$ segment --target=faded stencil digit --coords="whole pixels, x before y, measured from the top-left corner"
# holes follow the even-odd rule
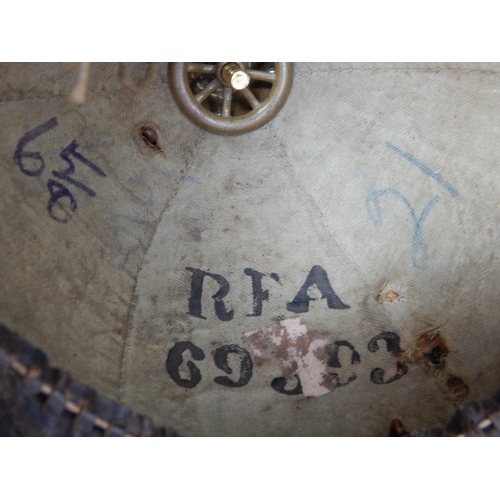
[[[239,389],[250,383],[254,372],[267,359],[276,359],[280,361],[282,373],[271,379],[270,388],[284,396],[318,397],[355,382],[358,378],[358,369],[362,362],[360,353],[351,342],[342,339],[332,340],[324,336],[311,336],[308,332],[303,318],[295,317],[271,324],[266,327],[246,332],[241,335],[241,341],[248,346],[248,350],[236,344],[224,345],[212,351],[213,364],[218,369],[231,376],[216,376],[214,382],[228,389]],[[205,352],[191,341],[182,341],[174,344],[168,352],[165,364],[168,375],[179,386],[186,389],[196,388],[204,376],[201,369],[190,358],[196,361],[203,361],[206,357]],[[378,341],[385,341],[389,356],[397,359],[396,373],[391,377],[384,379],[385,371],[377,366],[370,371],[370,381],[377,385],[394,383],[408,373],[407,364],[400,360],[404,351],[400,349],[400,336],[393,332],[381,332],[370,340],[367,353],[376,353],[379,348]]]

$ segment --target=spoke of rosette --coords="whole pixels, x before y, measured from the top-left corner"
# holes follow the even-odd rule
[[[261,104],[249,88],[248,87],[240,91],[250,105],[254,110],[260,108]]]
[[[188,63],[187,68],[187,72],[197,73],[214,74],[215,74],[215,66],[210,64],[198,63]]]
[[[270,73],[263,71],[256,70],[252,70],[249,69],[245,71],[247,72],[251,79],[268,82],[274,82],[276,79],[276,74],[274,73]]]
[[[215,79],[207,85],[198,93],[194,96],[197,101],[197,102],[201,104],[209,95],[221,85],[217,79]]]
[[[231,115],[231,106],[233,90],[229,87],[224,87],[224,92],[222,106],[222,116],[225,117],[230,117]]]

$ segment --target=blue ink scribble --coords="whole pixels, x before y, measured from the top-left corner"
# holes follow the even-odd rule
[[[408,153],[406,153],[389,142],[385,141],[386,145],[393,151],[395,152],[401,157],[405,159],[418,168],[424,173],[436,181],[454,197],[457,197],[459,194],[452,185],[448,182],[438,173],[433,171],[427,166],[413,157],[413,156]]]
[[[201,184],[201,180],[198,178],[192,176],[186,175],[182,175],[180,176],[171,174],[171,176],[173,179],[180,180],[187,180],[195,184]]]
[[[140,204],[147,206],[152,206],[155,202],[155,194],[154,190],[151,186],[152,181],[151,177],[158,175],[163,178],[168,178],[180,181],[188,181],[197,184],[202,184],[201,180],[198,178],[186,175],[178,175],[166,172],[163,170],[156,167],[146,167],[144,171],[128,180],[129,183],[143,186],[148,192],[148,198]]]
[[[427,203],[418,219],[413,208],[408,199],[397,190],[389,188],[390,189],[375,190],[370,193],[366,200],[367,211],[371,220],[377,225],[381,225],[383,221],[379,197],[388,195],[397,197],[407,206],[414,225],[414,232],[412,236],[411,249],[411,254],[413,265],[419,269],[425,269],[427,264],[427,250],[422,231],[422,227],[430,211],[439,200],[439,196],[435,196]]]
[[[80,150],[92,150],[103,147],[109,146],[111,143],[107,141],[101,141],[101,142],[89,144],[80,144],[79,147]],[[59,154],[60,150],[56,149],[50,149],[44,152],[45,155],[50,155]]]
[[[157,224],[155,221],[149,221],[131,216],[117,213],[111,211],[109,212],[105,212],[117,219],[116,224],[120,224],[119,219],[126,222],[122,223],[127,227],[128,227],[132,224],[140,225],[152,228],[156,228]]]
[[[147,245],[142,241],[141,237],[134,232],[134,231],[124,227],[115,227],[113,230],[115,241],[118,241],[118,247],[111,252],[110,259],[110,263],[114,269],[123,269],[127,264],[131,255],[136,254],[143,255],[147,249]],[[137,243],[132,247],[131,242]]]
[[[414,227],[411,244],[411,254],[413,265],[419,269],[425,269],[427,265],[427,249],[423,235],[423,225],[431,210],[439,200],[439,196],[435,196],[426,204],[419,218],[416,216],[415,211],[408,199],[398,191],[392,188],[384,189],[375,189],[374,184],[368,173],[358,167],[356,171],[362,175],[367,185],[370,192],[365,201],[368,214],[372,222],[377,225],[381,225],[383,222],[382,212],[379,199],[382,196],[394,196],[400,200],[405,204],[409,211]]]

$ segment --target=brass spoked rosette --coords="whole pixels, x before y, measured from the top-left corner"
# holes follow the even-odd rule
[[[217,63],[170,63],[169,74],[171,90],[176,101],[182,111],[197,124],[210,131],[223,134],[239,134],[255,130],[272,119],[284,104],[291,87],[293,67],[292,63],[260,63],[221,62]]]

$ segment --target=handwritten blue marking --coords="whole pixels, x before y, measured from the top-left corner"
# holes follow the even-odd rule
[[[79,149],[81,150],[85,149],[86,150],[93,150],[98,148],[105,147],[110,145],[110,141],[101,141],[101,142],[89,144],[79,144]],[[60,150],[55,148],[44,151],[44,155],[46,156],[53,155],[59,155]]]
[[[192,176],[184,175],[179,176],[175,175],[172,174],[171,177],[176,180],[187,180],[195,184],[200,184],[202,183],[200,179]]]
[[[18,143],[14,155],[14,161],[18,166],[23,174],[34,177],[40,176],[45,168],[45,161],[39,152],[25,152],[24,149],[27,144],[56,127],[58,126],[58,122],[56,116],[41,125],[23,135],[23,136]],[[30,170],[25,167],[23,163],[23,158],[31,158],[40,162],[40,166],[34,170]]]
[[[126,221],[127,227],[132,223],[140,225],[144,225],[148,227],[154,228],[158,225],[153,221],[148,221],[144,219],[141,219],[133,217],[128,215],[115,213],[113,212],[106,212],[118,219],[121,219]]]
[[[49,214],[51,218],[59,222],[63,223],[67,223],[72,219],[72,215],[64,210],[65,216],[64,218],[58,217],[53,211],[54,206],[60,199],[64,198],[68,198],[70,201],[70,208],[73,213],[77,208],[77,204],[75,199],[72,194],[67,188],[67,187],[55,180],[49,179],[47,183],[47,187],[51,196],[48,201],[47,208]]]
[[[436,195],[424,208],[421,215],[417,218],[414,210],[408,199],[395,189],[391,189],[375,190],[373,182],[369,175],[362,169],[356,167],[356,171],[362,175],[370,191],[370,193],[366,199],[366,205],[369,217],[376,225],[381,225],[383,222],[381,207],[378,198],[384,195],[390,195],[395,196],[403,202],[409,210],[414,226],[414,232],[412,238],[412,248],[411,253],[413,265],[420,269],[425,269],[427,264],[427,250],[423,236],[423,225],[430,211],[439,199]]]
[[[115,227],[113,230],[115,240],[118,244],[118,248],[114,249],[111,253],[110,260],[111,265],[116,269],[122,269],[126,266],[131,255],[139,253],[141,255],[145,253],[147,249],[147,244],[143,242],[140,236],[138,235],[131,229],[123,227]],[[136,242],[135,248],[130,244],[132,241]]]
[[[387,195],[394,196],[401,200],[407,206],[414,225],[414,232],[412,238],[411,249],[411,253],[413,265],[419,269],[425,269],[427,264],[427,250],[422,231],[422,227],[430,211],[438,201],[439,197],[435,195],[424,208],[418,219],[414,210],[408,199],[397,190],[389,188],[390,189],[375,190],[370,193],[366,200],[367,211],[372,221],[377,225],[381,225],[383,221],[380,203],[378,197]]]
[[[112,232],[116,245],[110,255],[109,262],[114,269],[123,269],[128,263],[131,256],[136,255],[142,256],[146,252],[152,232],[157,225],[154,220],[149,221],[144,219],[103,209],[100,213],[104,216],[110,216],[112,227]]]
[[[46,164],[44,159],[40,152],[26,152],[24,149],[28,143],[55,128],[59,125],[57,118],[54,117],[32,130],[24,134],[18,143],[13,158],[23,174],[28,176],[35,177],[41,176],[45,168]],[[85,157],[77,150],[80,146],[76,140],[73,140],[70,145],[65,148],[60,152],[60,157],[70,166],[63,171],[52,170],[52,175],[57,178],[75,186],[81,189],[92,197],[96,197],[96,192],[92,189],[81,182],[71,177],[75,172],[75,165],[71,157],[83,163],[99,176],[104,177],[108,177],[100,168]],[[69,198],[69,207],[73,213],[77,208],[77,204],[75,198],[66,186],[60,182],[50,178],[47,183],[47,188],[50,194],[47,206],[48,213],[52,219],[62,223],[67,223],[73,216],[64,209],[65,217],[61,218],[53,211],[54,205],[64,198]],[[27,169],[22,161],[27,158],[29,158],[39,163],[38,169]]]
[[[69,176],[75,174],[75,165],[70,157],[72,156],[90,168],[97,174],[102,177],[107,177],[105,173],[100,168],[78,152],[77,149],[79,145],[77,141],[73,140],[71,144],[60,153],[60,157],[70,166],[66,170],[60,171],[53,170],[52,173],[53,176],[74,185],[82,190],[92,197],[96,197],[96,192],[92,189],[81,182]]]
[[[435,180],[454,197],[457,197],[459,194],[452,185],[448,182],[438,173],[433,171],[427,166],[413,157],[413,156],[408,153],[406,153],[389,142],[385,141],[386,145],[393,151],[401,157],[405,159],[418,168],[424,173]]]

